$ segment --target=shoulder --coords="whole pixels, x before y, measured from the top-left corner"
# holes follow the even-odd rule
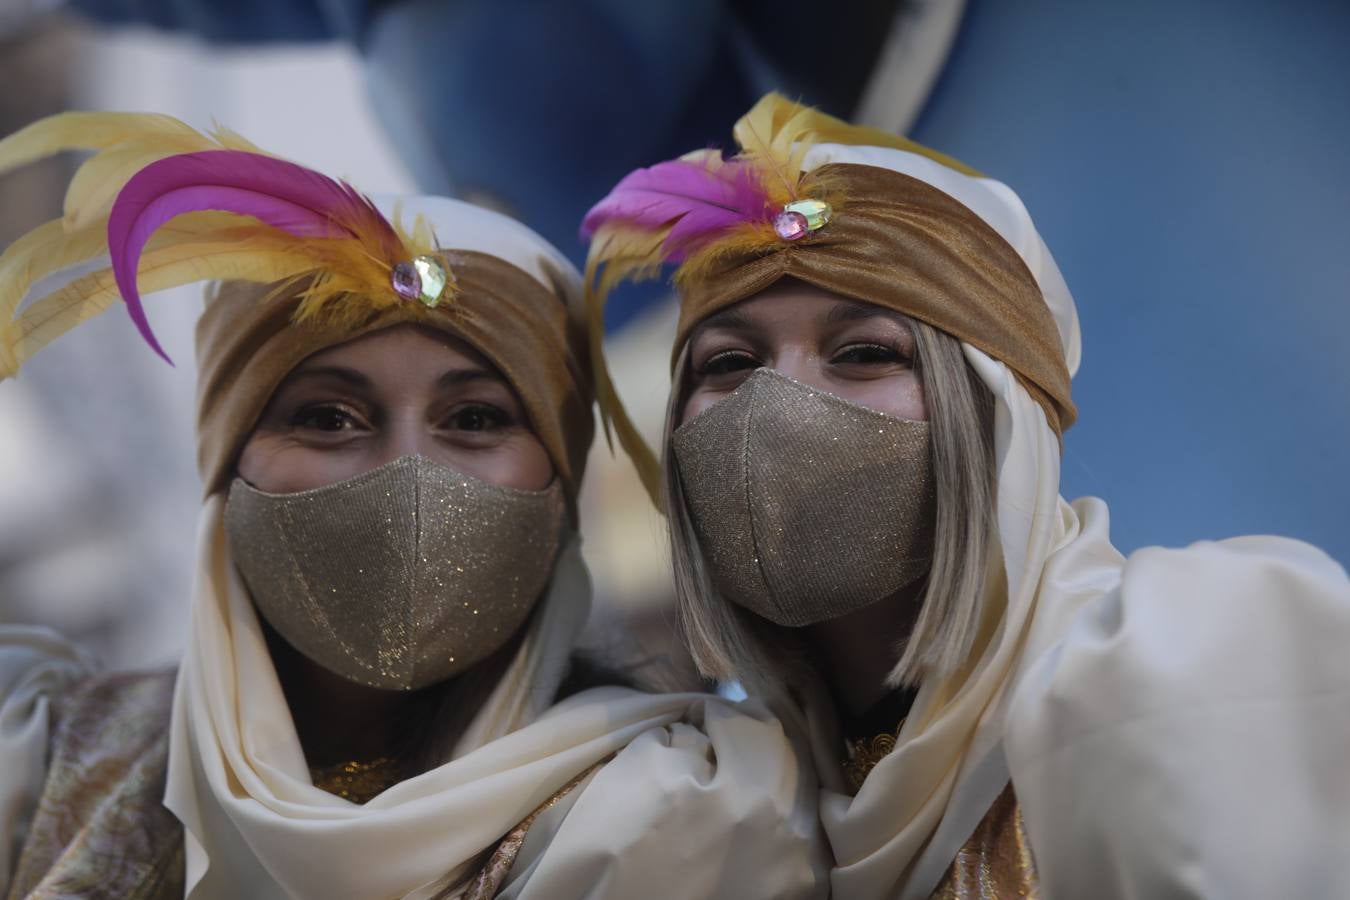
[[[1332,843],[1350,819],[1350,790],[1343,789],[1343,760],[1350,747],[1350,587],[1343,569],[1321,551],[1297,541],[1270,537],[1246,537],[1177,549],[1145,548],[1126,559],[1117,586],[1085,604],[1053,649],[1029,666],[1012,699],[1005,738],[1009,763],[1047,889],[1070,895],[1091,885],[1120,885],[1122,894],[1224,896],[1301,895],[1295,886],[1310,877],[1350,888],[1350,868],[1332,866]],[[1265,827],[1274,816],[1288,840],[1272,845]]]

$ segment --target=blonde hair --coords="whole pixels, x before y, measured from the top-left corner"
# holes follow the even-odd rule
[[[959,340],[922,322],[906,319],[916,341],[917,369],[925,394],[931,432],[936,496],[934,551],[917,619],[909,635],[897,635],[898,661],[887,678],[892,687],[953,673],[970,655],[978,628],[994,526],[993,396],[965,361]],[[671,437],[687,394],[687,350],[676,363],[677,381],[671,393],[663,442],[662,497],[668,520],[675,593],[681,622],[691,654],[703,675],[721,680],[739,680],[752,695],[771,696],[801,682],[809,656],[798,632],[775,625],[716,595],[673,457]]]

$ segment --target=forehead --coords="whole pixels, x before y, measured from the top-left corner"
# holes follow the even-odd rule
[[[400,324],[364,335],[316,352],[297,365],[287,376],[288,381],[307,374],[343,369],[354,370],[374,381],[393,380],[404,381],[422,374],[435,378],[447,371],[474,372],[481,376],[504,380],[493,365],[471,346],[462,340],[433,328],[411,324]]]
[[[400,391],[419,390],[425,386],[449,386],[453,383],[476,382],[498,382],[509,389],[509,384],[497,369],[465,341],[424,325],[403,324],[364,335],[318,351],[293,368],[278,387],[278,393],[289,386],[318,381],[326,383],[335,379],[348,385]]]
[[[762,291],[710,315],[697,326],[694,333],[716,330],[755,330],[788,327],[822,327],[847,322],[874,320],[891,321],[907,327],[905,317],[895,311],[856,299],[794,279],[784,279]]]

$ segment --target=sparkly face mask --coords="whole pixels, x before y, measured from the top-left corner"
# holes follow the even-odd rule
[[[234,560],[262,617],[287,641],[313,661],[352,681],[384,689],[416,689],[453,676],[499,649],[522,624],[549,580],[562,536],[565,504],[557,481],[541,492],[500,487],[456,472],[420,456],[408,456],[355,477],[322,488],[288,494],[265,494],[236,477],[225,509],[225,525]]]
[[[930,565],[935,511],[928,422],[901,419],[859,406],[761,367],[733,392],[673,433],[673,450],[685,498],[715,587],[723,597],[781,626],[798,627],[843,616],[887,597],[926,574]]]

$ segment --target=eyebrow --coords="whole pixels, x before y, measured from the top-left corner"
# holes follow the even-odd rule
[[[732,307],[717,312],[702,321],[699,326],[700,330],[716,328],[738,329],[748,329],[753,328],[753,324],[743,312]]]
[[[899,314],[893,311],[866,304],[843,301],[835,304],[826,316],[824,321],[828,324],[833,324],[863,320],[874,318],[885,318],[893,320],[902,325],[906,324],[904,318]]]
[[[486,381],[505,384],[504,379],[494,372],[483,368],[474,367],[448,370],[437,379],[437,388],[444,388],[461,385],[478,381]]]
[[[362,372],[348,367],[332,365],[308,368],[295,372],[288,381],[293,382],[303,380],[330,378],[343,382],[352,388],[368,389],[374,386],[372,380]],[[502,378],[493,372],[479,367],[449,369],[437,379],[436,386],[441,389],[479,381],[502,382]]]
[[[289,383],[303,379],[331,378],[344,382],[353,387],[366,388],[370,387],[372,383],[369,378],[357,370],[341,366],[317,366],[299,370],[293,373],[287,380]]]

